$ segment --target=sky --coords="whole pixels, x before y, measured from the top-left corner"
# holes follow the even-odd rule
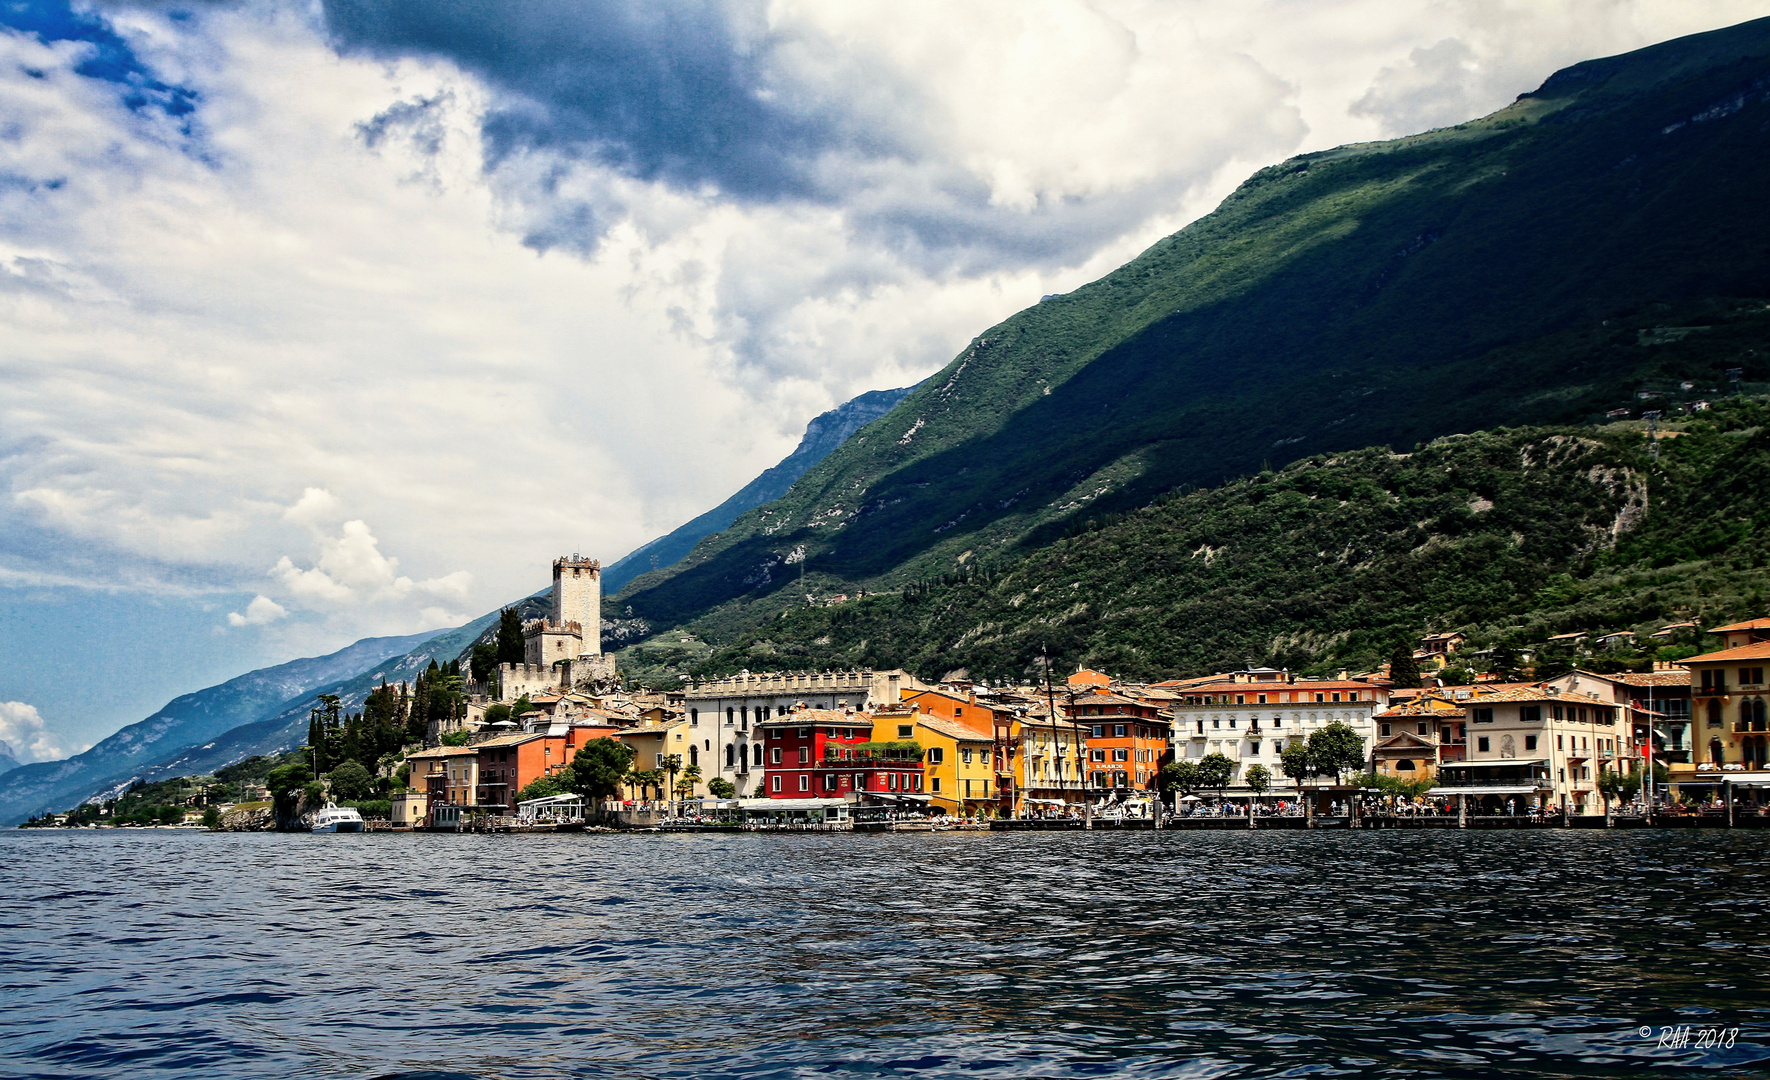
[[[1013,311],[1098,277],[1210,209],[1253,170],[1297,153],[1454,123],[1497,109],[1567,64],[1769,14],[1770,0],[842,0],[332,0],[279,2],[0,0],[0,643],[0,740],[23,762],[65,757],[182,694],[268,664],[334,650],[362,637],[452,626],[545,585],[551,558],[576,550],[609,562],[712,506],[791,451],[809,418],[861,392],[913,384]]]

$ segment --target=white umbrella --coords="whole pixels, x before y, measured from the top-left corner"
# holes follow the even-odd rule
[[[1188,794],[1182,797],[1180,801],[1183,802],[1191,802],[1195,803],[1204,801],[1201,798],[1195,795]]]

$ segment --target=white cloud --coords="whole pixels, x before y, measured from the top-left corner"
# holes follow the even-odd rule
[[[0,31],[0,175],[25,178],[0,194],[0,587],[60,582],[134,591],[227,593],[228,625],[255,627],[291,648],[432,626],[486,610],[541,583],[548,558],[575,549],[612,559],[712,505],[789,451],[806,419],[855,393],[920,379],[1013,310],[1096,277],[1209,208],[1250,170],[1288,154],[1490,111],[1565,63],[1751,17],[1759,3],[1660,0],[1034,0],[972,5],[777,0],[735,41],[771,43],[754,55],[769,94],[843,133],[795,162],[802,191],[743,199],[717,185],[642,178],[568,149],[528,146],[487,168],[481,122],[503,92],[444,60],[336,56],[305,5],[210,6],[175,20],[152,8],[105,8],[157,75],[201,94],[192,124],[124,105],[114,85],[78,75],[84,47]],[[523,242],[554,237],[545,255]]]
[[[244,614],[230,612],[227,616],[227,624],[234,627],[257,626],[265,625],[287,616],[287,610],[281,605],[259,593],[248,605]]]
[[[22,763],[60,760],[90,748],[90,743],[76,743],[65,739],[60,733],[52,731],[35,706],[19,701],[0,701],[0,744],[10,749],[14,757]]]

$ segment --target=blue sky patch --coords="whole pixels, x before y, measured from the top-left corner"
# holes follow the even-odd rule
[[[161,82],[133,52],[126,41],[98,16],[74,10],[67,0],[0,0],[0,25],[37,36],[42,42],[77,41],[94,45],[95,52],[75,69],[77,74],[115,84],[120,88],[124,104],[133,111],[157,110],[170,117],[184,117],[194,112],[200,97],[196,91]]]

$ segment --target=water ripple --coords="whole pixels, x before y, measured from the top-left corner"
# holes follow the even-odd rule
[[[1697,1067],[1714,1076],[1770,1076],[1770,1004],[1760,990],[1770,959],[1767,838],[1753,833],[1049,833],[852,836],[339,836],[213,835],[162,830],[124,833],[0,833],[0,916],[9,930],[0,961],[0,1077],[283,1076],[427,1078],[634,1077],[758,1080],[810,1077],[1623,1077]],[[1732,1048],[1694,1046],[1699,1028],[1739,1028]],[[1689,1024],[1693,1046],[1659,1050],[1660,1030]]]

